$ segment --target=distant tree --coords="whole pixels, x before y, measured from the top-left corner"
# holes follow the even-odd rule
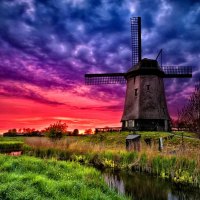
[[[27,136],[42,136],[42,132],[38,130],[36,130],[33,128],[25,128],[21,129],[17,129],[19,130],[15,129],[9,129],[8,132],[3,133],[3,136],[22,136],[20,135]]]
[[[68,126],[67,127],[66,123],[61,123],[63,122],[59,121],[55,123],[50,125],[49,127],[44,130],[46,136],[53,139],[53,138],[56,139],[62,138],[64,134],[66,134]]]
[[[31,131],[23,133],[21,133],[25,136],[41,136],[42,135],[41,131],[33,129],[31,129]]]
[[[69,136],[73,135],[73,132],[72,131],[68,131],[67,130],[66,135]]]
[[[3,132],[3,136],[16,136],[17,135],[17,131],[14,127],[14,129],[9,129],[8,132],[4,133]]]
[[[92,129],[87,129],[83,132],[86,134],[93,134],[93,133]]]
[[[200,138],[200,80],[199,83],[196,84],[195,89],[195,90],[190,97],[190,98],[187,103],[178,113],[178,125],[179,127],[183,127],[189,129],[190,131],[198,133]]]
[[[78,135],[79,134],[79,130],[78,129],[74,129],[73,134],[74,135]]]

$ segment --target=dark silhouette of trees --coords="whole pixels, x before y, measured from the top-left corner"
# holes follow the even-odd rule
[[[67,132],[68,125],[67,127],[66,123],[61,123],[63,122],[59,121],[55,123],[50,125],[49,127],[44,130],[45,135],[50,138],[59,139],[63,137]]]
[[[76,136],[79,134],[79,130],[78,129],[74,129],[73,133],[72,134]]]
[[[3,133],[3,136],[11,136],[9,137],[13,136],[11,137],[18,136],[42,136],[42,132],[34,129],[35,128],[28,128],[18,129],[18,130],[14,128],[15,129],[9,129],[7,132]]]
[[[3,136],[13,136],[13,137],[17,135],[17,131],[14,127],[14,129],[9,129],[8,132],[4,133],[3,132]]]
[[[87,129],[83,132],[86,134],[93,134],[93,133],[92,129]]]
[[[34,136],[46,136],[53,139],[57,139],[61,138],[65,135],[66,136],[80,136],[79,131],[78,129],[74,129],[73,131],[68,131],[68,125],[67,127],[66,123],[61,123],[63,122],[59,121],[58,122],[51,124],[47,127],[41,130],[40,131],[33,128],[21,128],[17,130],[18,129],[12,128],[14,129],[9,129],[7,132],[3,133],[3,136],[25,136],[29,137]],[[86,129],[84,133],[87,134],[91,134],[93,133],[92,129]]]
[[[178,127],[181,128],[186,128],[191,131],[194,132],[198,133],[198,134],[200,138],[200,81],[196,84],[195,89],[195,90],[193,93],[190,97],[190,98],[185,106],[179,111],[178,112]]]

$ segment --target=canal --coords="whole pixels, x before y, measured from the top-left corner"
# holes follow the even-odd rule
[[[143,173],[135,172],[118,172],[110,170],[105,170],[107,171],[102,171],[103,176],[106,182],[109,186],[109,187],[113,188],[118,191],[118,193],[124,194],[127,196],[131,197],[131,199],[138,200],[199,200],[200,198],[200,192],[198,189],[190,188],[185,186],[181,186],[177,184],[172,183],[169,181],[164,180],[160,178],[151,176]]]

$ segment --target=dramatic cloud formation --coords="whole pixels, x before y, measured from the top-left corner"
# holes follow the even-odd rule
[[[65,120],[71,129],[77,127],[81,129],[99,126],[119,126],[124,103],[125,85],[84,86],[84,73],[113,72],[126,72],[131,65],[130,16],[142,16],[142,57],[155,58],[160,49],[164,48],[164,65],[178,65],[193,66],[193,79],[171,79],[165,81],[169,109],[172,117],[176,115],[177,108],[181,108],[193,90],[195,81],[200,77],[200,68],[198,64],[200,57],[200,0],[147,0],[141,1],[117,0],[61,0],[57,1],[51,0],[1,0],[0,5],[0,98],[1,103],[0,122],[0,132],[9,128],[32,127],[41,128],[57,120]]]

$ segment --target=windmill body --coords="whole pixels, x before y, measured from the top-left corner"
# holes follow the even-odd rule
[[[125,77],[127,81],[126,97],[125,98],[124,109],[121,121],[123,130],[134,128],[141,130],[152,130],[169,131],[170,129],[169,123],[170,119],[168,112],[167,105],[165,97],[165,93],[163,79],[164,73],[159,66],[157,61],[144,58],[141,61],[128,71]]]
[[[192,77],[192,67],[183,66],[162,66],[162,49],[159,53],[156,60],[146,58],[142,59],[141,52],[141,17],[132,17],[131,20],[131,30],[132,52],[132,66],[127,72],[123,73],[116,73],[94,74],[85,74],[85,83],[88,85],[111,84],[127,84],[123,115],[121,120],[122,124],[122,130],[129,130],[134,128],[138,130],[145,130],[170,131],[170,119],[167,107],[163,78],[187,78]],[[160,56],[161,60],[161,65],[158,64],[157,60]]]

